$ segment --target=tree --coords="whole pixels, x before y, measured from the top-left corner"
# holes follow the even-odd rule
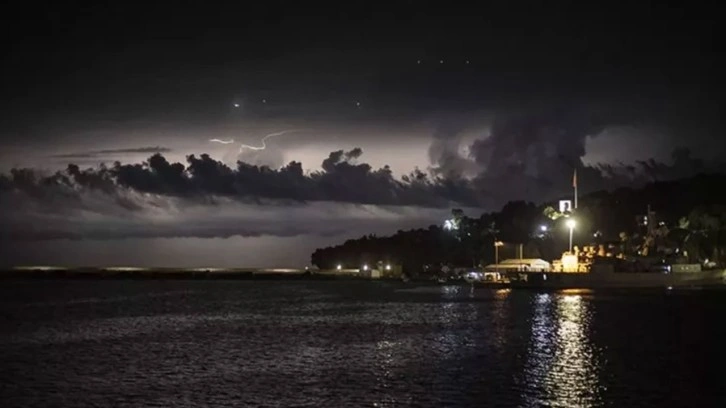
[[[558,211],[553,207],[552,206],[548,206],[544,208],[543,213],[544,216],[551,220],[556,220],[564,216],[565,214]]]
[[[688,215],[688,224],[691,233],[699,237],[698,261],[702,262],[707,259],[723,265],[726,260],[726,206],[722,205],[709,205],[695,207]]]
[[[390,237],[365,236],[336,246],[318,249],[311,255],[311,262],[321,268],[333,268],[339,263],[349,267],[359,267],[365,253],[371,258],[396,260],[402,264],[405,272],[411,275],[419,274],[425,265],[446,263],[456,266],[469,266],[481,260],[494,261],[494,241],[524,244],[527,255],[539,253],[544,259],[555,259],[567,245],[568,235],[563,225],[564,215],[556,211],[550,203],[540,206],[522,201],[508,202],[500,211],[481,214],[478,218],[470,218],[459,208],[452,209],[452,223],[457,229],[446,230],[439,225],[432,225],[426,228],[398,232]],[[658,214],[658,220],[667,223],[656,229],[648,249],[651,254],[661,252],[687,253],[691,262],[701,262],[708,258],[723,263],[726,259],[726,207],[719,195],[712,193],[713,185],[726,181],[724,177],[702,176],[686,181],[652,184],[642,189],[621,189],[610,192],[599,192],[582,197],[575,216],[578,220],[576,232],[581,245],[595,241],[606,247],[611,243],[619,243],[621,253],[634,256],[646,241],[635,221],[636,216],[645,213],[649,203]],[[541,224],[550,225],[551,233],[542,235],[538,229]]]

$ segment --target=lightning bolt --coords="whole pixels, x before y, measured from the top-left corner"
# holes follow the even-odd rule
[[[229,140],[211,139],[208,141],[212,142],[224,144],[230,144],[234,143],[234,140],[231,139]]]
[[[304,129],[294,129],[292,130],[287,130],[279,132],[272,133],[267,135],[262,138],[261,142],[261,146],[254,146],[243,144],[240,145],[239,153],[242,153],[244,149],[248,149],[258,151],[263,150],[267,147],[266,144],[266,140],[273,137],[279,136],[290,133],[305,131]]]

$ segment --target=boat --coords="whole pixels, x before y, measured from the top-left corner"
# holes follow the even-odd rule
[[[476,282],[480,282],[483,281],[483,273],[475,271],[471,271],[471,272],[466,273],[463,277],[466,282],[472,284]]]
[[[505,273],[512,287],[527,287],[569,289],[624,288],[671,288],[717,286],[726,286],[726,269],[687,271],[674,272],[672,269],[660,271],[621,271],[593,268],[593,270],[585,272],[551,272],[511,271]]]
[[[559,260],[553,260],[551,268],[533,270],[527,262],[514,262],[504,263],[499,267],[513,266],[502,270],[502,274],[512,287],[527,287],[569,289],[622,288],[666,288],[720,286],[726,286],[726,269],[703,269],[702,264],[677,263],[667,264],[663,259],[657,260],[644,257],[616,258],[612,257],[596,257],[590,258],[571,253],[565,252]]]

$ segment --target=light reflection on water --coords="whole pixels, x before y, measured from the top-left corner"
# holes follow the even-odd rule
[[[687,367],[702,363],[697,354],[679,358],[679,341],[687,345],[700,326],[692,326],[689,336],[671,336],[681,328],[671,317],[681,310],[673,306],[681,294],[658,297],[622,297],[580,292],[541,293],[506,289],[494,290],[454,285],[417,287],[359,282],[156,282],[87,283],[59,293],[53,286],[0,287],[0,391],[4,407],[87,406],[301,406],[320,407],[377,406],[466,407],[557,406],[561,407],[636,406],[640,389],[663,390],[661,384],[676,380],[679,401],[706,394],[704,380]],[[705,308],[698,302],[695,307],[704,322],[725,314],[717,307]],[[630,331],[646,337],[642,346],[624,342],[622,333]],[[651,392],[646,406],[655,406],[674,397]],[[719,348],[712,348],[713,361],[719,361]],[[622,363],[642,359],[651,365]],[[726,342],[715,333],[713,341]],[[668,335],[670,342],[658,341]]]
[[[590,303],[584,302],[581,295],[541,293],[534,296],[534,315],[532,321],[530,346],[527,356],[525,381],[536,388],[541,388],[543,392],[535,394],[531,393],[524,395],[528,406],[535,406],[586,407],[598,406],[602,402],[598,380],[598,367],[597,358],[589,341],[589,327],[591,316]]]

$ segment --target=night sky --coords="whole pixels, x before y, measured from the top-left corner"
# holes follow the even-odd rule
[[[313,249],[369,233],[383,234],[442,221],[454,206],[474,215],[497,208],[510,199],[540,201],[570,194],[572,171],[577,167],[582,192],[723,169],[722,71],[715,10],[641,5],[617,9],[589,3],[567,8],[516,2],[441,4],[427,8],[416,2],[305,3],[268,1],[262,4],[212,5],[203,1],[154,4],[58,2],[10,5],[3,14],[4,49],[0,130],[0,251],[3,264],[191,266],[305,266]]]

